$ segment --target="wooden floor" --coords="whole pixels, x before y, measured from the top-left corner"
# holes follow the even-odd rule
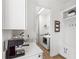
[[[65,59],[65,58],[59,55],[52,57],[49,56],[48,50],[47,50],[39,44],[37,44],[43,51],[44,52],[43,55],[43,59]]]

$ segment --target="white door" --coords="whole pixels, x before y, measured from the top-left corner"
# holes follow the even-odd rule
[[[75,54],[76,56],[76,17],[74,16],[70,18],[64,20],[64,30],[63,34],[64,32],[64,37],[62,49],[63,53],[62,51],[62,55],[68,59],[75,59],[76,58]]]

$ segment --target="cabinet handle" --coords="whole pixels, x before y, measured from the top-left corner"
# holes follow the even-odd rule
[[[42,55],[37,56],[40,57]]]

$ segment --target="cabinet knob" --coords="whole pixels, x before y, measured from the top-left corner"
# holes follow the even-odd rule
[[[40,57],[42,55],[37,56]]]

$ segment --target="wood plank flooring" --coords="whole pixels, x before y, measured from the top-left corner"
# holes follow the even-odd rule
[[[48,50],[47,50],[42,46],[40,44],[36,44],[43,50],[44,54],[43,52],[43,59],[65,59],[65,58],[59,55],[52,57],[49,56]]]

